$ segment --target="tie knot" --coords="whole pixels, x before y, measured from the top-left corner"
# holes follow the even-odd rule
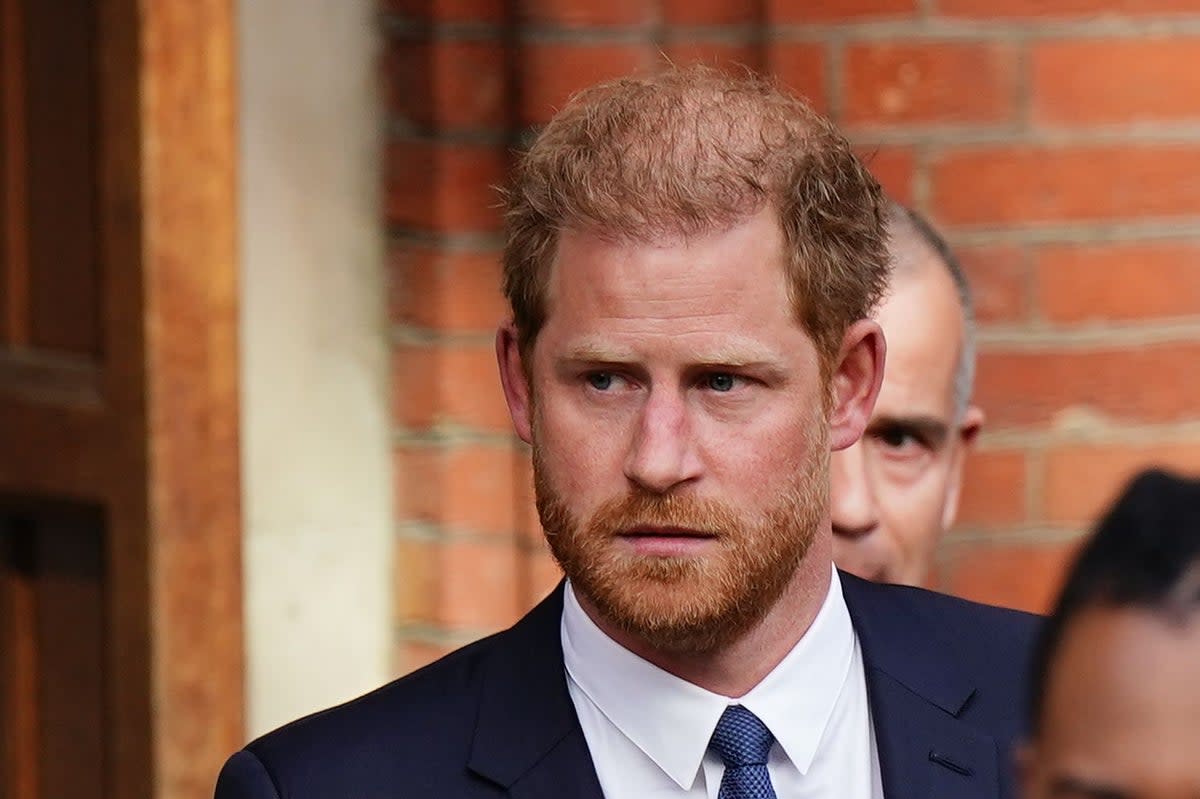
[[[727,708],[718,722],[709,745],[722,759],[727,768],[734,768],[752,765],[766,765],[768,758],[768,754],[775,739],[772,733],[760,719],[743,706],[735,705]]]

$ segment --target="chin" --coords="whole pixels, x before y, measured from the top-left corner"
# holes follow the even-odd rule
[[[700,655],[718,651],[745,635],[775,605],[796,568],[780,568],[748,573],[740,559],[726,552],[701,556],[669,557],[624,556],[579,568],[579,563],[564,564],[564,571],[607,623],[657,651],[685,655]]]

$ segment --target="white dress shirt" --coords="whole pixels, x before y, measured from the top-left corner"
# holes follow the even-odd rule
[[[757,686],[738,699],[721,696],[674,676],[633,654],[604,634],[584,612],[569,583],[566,588],[561,633],[568,686],[606,799],[686,797],[716,799],[725,765],[707,746],[718,721],[727,706],[740,703],[760,718],[775,736],[767,767],[778,799],[883,799],[877,752],[868,703],[862,654],[835,570],[827,596],[809,630],[787,655]]]

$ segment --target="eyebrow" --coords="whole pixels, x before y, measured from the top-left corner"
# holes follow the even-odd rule
[[[758,343],[749,340],[726,343],[698,353],[691,359],[696,366],[755,369],[756,368],[783,371],[779,358],[774,352]],[[557,360],[561,363],[625,364],[637,362],[640,358],[633,349],[605,344],[585,339],[570,346]]]
[[[868,431],[877,431],[892,428],[901,428],[915,431],[927,440],[937,446],[941,446],[948,438],[950,434],[950,425],[935,417],[923,415],[902,416],[894,415],[881,415],[871,420],[868,426]]]
[[[1051,781],[1049,797],[1066,797],[1066,799],[1132,799],[1133,795],[1124,789],[1106,784],[1089,781],[1081,778],[1069,776],[1060,776]]]

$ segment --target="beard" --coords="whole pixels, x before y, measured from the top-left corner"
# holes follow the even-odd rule
[[[636,489],[603,503],[588,519],[577,518],[556,489],[535,436],[533,458],[537,510],[551,551],[575,589],[588,599],[604,619],[658,651],[684,655],[706,654],[721,650],[747,633],[777,602],[809,550],[828,508],[829,454],[824,437],[812,443],[794,481],[781,492],[778,502],[758,514],[742,513],[734,504],[677,493],[656,494]],[[711,550],[699,555],[666,556],[641,554],[620,545],[618,535],[647,526],[684,528],[711,535]]]

